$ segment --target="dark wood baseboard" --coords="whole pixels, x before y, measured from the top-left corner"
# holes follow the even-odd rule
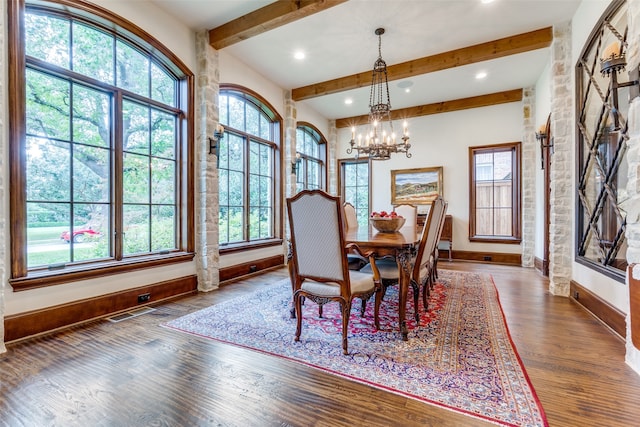
[[[544,265],[543,260],[537,257],[534,257],[534,268],[538,271],[543,272]]]
[[[623,339],[626,337],[626,315],[593,293],[576,282],[572,280],[570,282],[570,298],[576,302],[606,325]]]
[[[506,253],[484,252],[466,251],[454,250],[452,254],[453,259],[486,263],[490,263],[512,265],[520,266],[522,263],[522,258],[520,253]]]
[[[183,295],[193,294],[197,292],[197,277],[193,275],[127,290],[28,312],[4,317],[5,342],[9,342],[55,330],[127,310],[147,305]],[[144,302],[138,302],[139,296],[149,294],[149,299]]]
[[[548,277],[549,275],[549,262],[544,260],[537,257],[534,257],[534,268],[538,271],[543,275]]]
[[[270,257],[257,260],[220,269],[219,276],[220,284],[223,285],[235,280],[248,277],[255,274],[263,272],[267,270],[284,266],[284,254]]]

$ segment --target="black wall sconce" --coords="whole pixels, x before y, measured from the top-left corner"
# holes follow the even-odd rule
[[[224,128],[222,125],[218,124],[214,133],[214,136],[209,138],[210,149],[209,154],[216,154],[218,157],[220,148],[219,145],[220,140],[224,137]]]
[[[219,168],[220,156],[220,142],[224,135],[224,128],[222,125],[218,124],[214,133],[214,137],[209,137],[209,141],[210,147],[209,154],[216,154],[216,167]]]
[[[297,174],[298,168],[301,163],[301,158],[300,153],[296,153],[296,156],[294,161],[292,161],[291,166],[292,175],[293,174]]]
[[[547,140],[546,125],[542,125],[539,130],[535,133],[536,139],[540,142],[541,164],[541,169],[544,169],[545,165],[545,149],[550,149],[549,154],[553,154],[554,147],[553,138],[549,144],[545,144],[546,140]]]
[[[621,83],[618,80],[618,73],[624,70],[627,64],[624,52],[622,49],[623,44],[616,42],[612,42],[604,51],[600,60],[601,70],[602,76],[610,76],[611,106],[611,114],[613,121],[613,130],[620,130],[619,113],[618,88],[630,87],[630,100],[639,95],[639,80],[640,70],[634,69],[629,72],[630,81]]]

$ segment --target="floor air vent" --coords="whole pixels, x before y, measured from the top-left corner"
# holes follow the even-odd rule
[[[115,323],[119,322],[135,317],[154,311],[156,309],[149,307],[144,307],[127,312],[118,314],[107,318],[108,321]]]

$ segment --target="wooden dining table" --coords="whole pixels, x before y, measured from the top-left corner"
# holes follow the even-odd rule
[[[402,227],[398,232],[379,232],[370,225],[366,227],[349,228],[345,230],[345,242],[356,244],[363,252],[374,251],[378,257],[389,255],[394,256],[397,262],[399,271],[399,311],[398,315],[399,327],[403,340],[408,340],[408,331],[406,323],[406,306],[408,291],[410,283],[412,264],[412,256],[420,241],[422,228],[415,225],[409,225]]]

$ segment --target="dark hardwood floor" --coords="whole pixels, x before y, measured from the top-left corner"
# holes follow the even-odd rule
[[[489,424],[446,410],[340,378],[281,359],[159,327],[161,323],[286,277],[284,268],[225,286],[216,291],[184,298],[157,306],[152,312],[117,323],[99,320],[60,332],[9,344],[8,351],[0,356],[0,426],[393,426],[476,426]],[[490,272],[493,276],[512,337],[547,415],[550,426],[640,426],[640,376],[624,363],[624,342],[578,305],[566,298],[551,296],[547,291],[547,280],[533,269],[446,261],[439,264],[440,269]]]

